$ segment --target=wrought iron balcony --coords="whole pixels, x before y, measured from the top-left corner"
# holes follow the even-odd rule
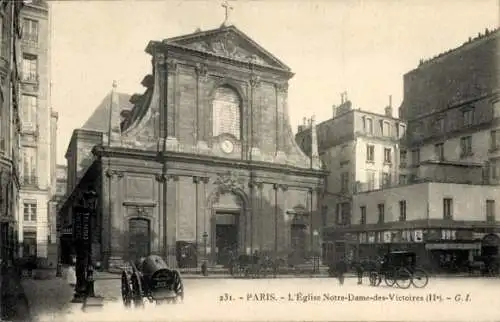
[[[21,80],[24,82],[34,83],[38,84],[39,82],[39,76],[37,73],[33,72],[29,72],[27,73],[23,72],[22,74],[21,72]]]
[[[38,187],[39,179],[37,176],[23,176],[22,178],[22,182],[23,186],[34,187]]]

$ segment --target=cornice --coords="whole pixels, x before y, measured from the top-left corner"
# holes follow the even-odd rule
[[[196,74],[197,71],[202,71],[202,73],[206,73],[202,79],[209,79],[206,77],[231,77],[246,82],[254,75],[259,75],[264,82],[271,84],[280,84],[287,83],[289,76],[273,70],[253,70],[246,66],[238,66],[233,64],[225,65],[221,65],[215,60],[208,60],[203,57],[194,55],[186,56],[185,54],[178,52],[169,52],[169,58],[176,60],[179,65],[185,67],[184,69],[193,69]],[[197,69],[198,65],[201,69],[203,65],[204,70]]]
[[[185,46],[174,44],[167,44],[160,42],[151,42],[148,45],[147,52],[151,51],[150,46],[152,46],[155,50],[153,51],[173,52],[177,52],[182,55],[188,52],[190,55],[197,56],[203,59],[212,58],[223,62],[236,67],[241,67],[247,69],[251,65],[254,71],[269,71],[275,74],[278,73],[283,75],[290,79],[294,76],[293,72],[287,70],[272,66],[256,64],[252,64],[248,62],[239,61],[234,59],[212,53],[204,52],[193,49]]]
[[[169,151],[164,154],[154,151],[145,151],[130,149],[115,147],[107,147],[99,145],[92,148],[92,153],[98,157],[129,158],[160,162],[177,162],[202,164],[210,166],[214,166],[234,168],[249,170],[259,170],[275,172],[285,172],[289,174],[302,176],[325,177],[330,173],[324,170],[315,170],[299,168],[286,165],[276,164],[259,161],[249,161],[228,159],[212,156],[195,155],[186,153]]]
[[[401,141],[406,147],[411,148],[418,148],[430,144],[438,143],[465,135],[472,134],[482,130],[487,130],[493,127],[500,125],[500,118],[496,118],[491,120],[467,127],[457,129],[438,134],[433,134],[424,138],[420,139],[415,139],[411,140],[407,137],[405,141]]]

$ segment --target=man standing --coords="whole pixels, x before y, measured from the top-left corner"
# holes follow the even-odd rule
[[[357,275],[358,281],[358,283],[356,284],[361,285],[362,283],[364,267],[364,260],[359,260],[355,262],[355,267]]]
[[[339,280],[339,284],[342,285],[344,284],[344,276],[347,270],[347,266],[346,262],[344,258],[341,258],[338,262],[336,267],[338,280]]]

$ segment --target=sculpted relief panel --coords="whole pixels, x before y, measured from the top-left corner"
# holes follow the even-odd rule
[[[126,176],[126,192],[125,196],[127,201],[128,200],[154,201],[154,182],[153,178],[136,176]]]
[[[263,58],[258,56],[247,50],[242,47],[238,42],[237,36],[235,34],[228,32],[209,39],[205,39],[201,41],[193,43],[187,44],[184,46],[200,51],[207,52],[218,55],[227,57],[232,59],[244,61],[246,62],[251,61],[256,64],[264,65],[268,65]]]

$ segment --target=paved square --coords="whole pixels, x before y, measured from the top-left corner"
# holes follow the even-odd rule
[[[158,306],[147,303],[144,309],[125,309],[120,300],[120,280],[100,280],[96,286],[97,293],[115,301],[107,301],[103,309],[99,311],[86,313],[76,310],[63,312],[58,318],[70,321],[199,321],[274,320],[397,320],[415,321],[430,320],[476,321],[497,319],[500,315],[500,279],[472,278],[449,278],[431,279],[426,289],[411,288],[404,290],[385,286],[373,287],[366,285],[356,285],[356,278],[348,278],[343,286],[339,286],[338,280],[330,278],[291,278],[282,279],[185,279],[186,298],[183,304]],[[38,317],[45,321],[53,321],[55,314]]]

